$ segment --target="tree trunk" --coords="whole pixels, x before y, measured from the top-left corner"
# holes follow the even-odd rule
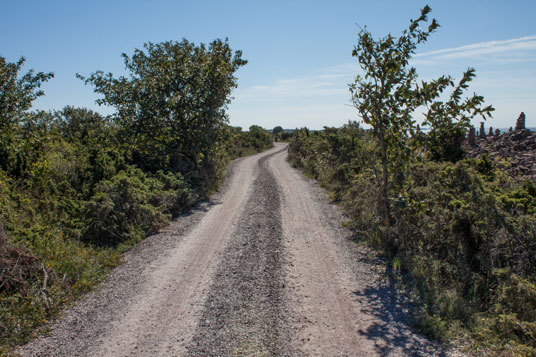
[[[388,159],[387,146],[384,140],[384,134],[382,129],[379,136],[380,138],[381,153],[382,155],[382,172],[381,195],[381,200],[382,214],[386,225],[389,226],[391,225],[390,209],[388,199],[389,172],[388,171]]]
[[[382,217],[387,230],[386,242],[390,249],[393,248],[394,250],[394,245],[393,238],[391,232],[391,228],[393,223],[391,214],[390,209],[388,193],[389,193],[389,181],[388,158],[387,144],[385,141],[385,134],[383,128],[379,128],[378,136],[380,143],[382,159],[382,176],[380,198],[381,202],[380,203]]]

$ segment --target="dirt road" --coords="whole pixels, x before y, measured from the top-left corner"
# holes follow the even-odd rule
[[[210,201],[175,221],[162,232],[149,238],[125,256],[125,263],[116,269],[101,286],[63,314],[51,327],[50,334],[35,340],[18,351],[25,356],[91,356],[274,355],[311,356],[442,355],[440,348],[409,330],[407,312],[398,305],[395,289],[381,278],[382,268],[370,252],[347,239],[351,234],[341,227],[342,216],[336,207],[329,204],[321,191],[286,162],[286,145],[278,144],[273,150],[234,161],[225,188]]]

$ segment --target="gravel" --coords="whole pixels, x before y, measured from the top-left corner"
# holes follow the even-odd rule
[[[243,214],[238,221],[230,243],[222,254],[213,284],[211,287],[201,320],[188,355],[197,356],[201,355],[214,356],[245,355],[281,355],[289,353],[288,338],[285,328],[287,321],[282,291],[284,286],[283,267],[284,263],[279,189],[273,176],[267,168],[267,161],[272,155],[259,159],[259,169]]]

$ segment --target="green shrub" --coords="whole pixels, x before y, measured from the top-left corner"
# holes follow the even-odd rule
[[[147,234],[154,233],[168,222],[170,217],[164,213],[163,203],[157,207],[150,202],[158,202],[157,194],[150,189],[156,187],[156,180],[148,178],[141,170],[130,166],[126,171],[122,171],[110,179],[102,181],[96,186],[94,194],[85,207],[86,225],[84,235],[85,239],[96,244],[114,245],[132,239],[140,239]],[[161,193],[162,183],[156,190]]]
[[[390,209],[393,219],[391,226],[386,226],[380,218],[377,150],[365,132],[352,137],[341,129],[326,128],[323,132],[309,133],[303,130],[295,132],[289,147],[289,160],[306,174],[315,178],[338,200],[350,219],[347,225],[355,230],[356,238],[366,241],[381,252],[398,271],[405,273],[406,283],[414,292],[420,307],[416,326],[423,332],[443,341],[468,334],[476,341],[475,349],[484,347],[497,352],[504,351],[511,353],[533,351],[536,303],[534,285],[536,278],[536,185],[531,181],[516,182],[503,173],[486,156],[476,160],[459,160],[455,163],[430,161],[423,155],[407,165],[407,170],[396,173],[389,194]]]
[[[157,207],[163,207],[163,212],[175,216],[183,212],[187,208],[191,206],[199,197],[199,195],[193,191],[180,173],[165,172],[161,170],[156,173],[156,174],[152,182],[159,187],[150,187],[155,193],[152,199],[152,204]]]

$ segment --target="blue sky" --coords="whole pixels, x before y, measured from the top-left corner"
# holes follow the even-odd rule
[[[496,109],[493,118],[485,126],[511,127],[522,110],[526,113],[528,126],[536,127],[536,5],[535,0],[501,1],[454,0],[416,1],[412,0],[344,1],[203,1],[54,1],[14,1],[0,0],[0,55],[13,62],[23,55],[27,58],[26,69],[55,72],[55,77],[43,87],[47,95],[35,101],[35,107],[41,109],[60,109],[67,105],[86,107],[108,114],[110,109],[95,106],[93,89],[74,77],[77,72],[85,76],[99,69],[119,75],[124,73],[121,52],[129,54],[148,41],[155,42],[186,39],[198,43],[228,37],[232,48],[243,51],[243,57],[250,62],[237,72],[238,84],[229,112],[231,124],[246,128],[255,123],[270,129],[277,125],[289,128],[306,126],[314,129],[341,125],[350,120],[360,120],[351,104],[347,84],[352,82],[359,69],[351,53],[361,26],[366,26],[376,37],[388,34],[398,35],[427,3],[432,7],[432,17],[437,19],[441,26],[419,50],[412,63],[424,81],[447,73],[459,79],[466,67],[476,67],[477,77],[468,92],[483,95]]]

